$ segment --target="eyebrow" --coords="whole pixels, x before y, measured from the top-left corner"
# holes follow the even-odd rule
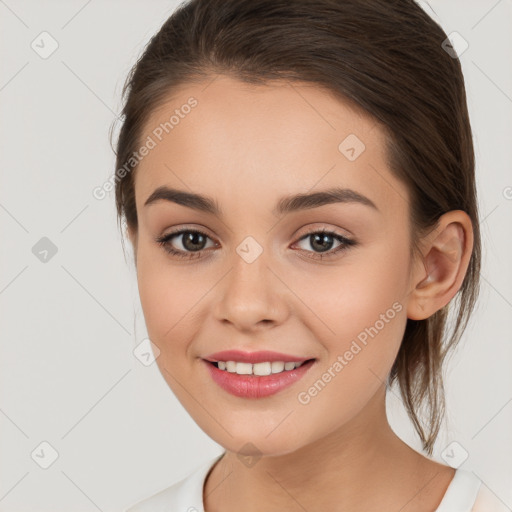
[[[336,187],[322,191],[311,193],[301,193],[280,198],[272,212],[275,216],[303,210],[320,207],[326,205],[336,203],[358,203],[379,211],[375,203],[365,196],[351,189]],[[222,218],[222,212],[217,202],[213,199],[209,197],[164,186],[160,186],[148,197],[144,204],[145,207],[158,201],[163,200],[171,202]]]

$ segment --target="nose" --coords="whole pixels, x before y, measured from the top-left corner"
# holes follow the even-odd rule
[[[228,323],[238,330],[246,332],[270,328],[283,323],[288,315],[288,308],[286,302],[286,287],[276,274],[267,264],[266,258],[262,254],[254,261],[249,263],[237,255],[233,259],[233,265],[219,288],[218,298],[214,308],[214,313],[217,320],[224,323]]]

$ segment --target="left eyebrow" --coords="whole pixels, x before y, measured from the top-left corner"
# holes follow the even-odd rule
[[[379,211],[374,202],[367,197],[351,189],[336,187],[319,192],[296,194],[283,197],[279,200],[272,213],[275,215],[281,215],[297,211],[314,208],[335,203],[358,203]],[[219,206],[215,200],[209,197],[172,188],[161,186],[154,190],[145,202],[144,207],[161,200],[172,202],[206,213],[214,215],[218,217],[222,217],[222,212]]]
[[[298,194],[284,197],[279,200],[277,205],[273,212],[274,215],[280,215],[301,210],[314,208],[335,203],[358,203],[379,211],[374,202],[367,197],[351,189],[336,187],[326,190],[308,194]]]

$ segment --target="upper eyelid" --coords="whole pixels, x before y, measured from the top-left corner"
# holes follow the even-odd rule
[[[353,236],[346,228],[334,227],[328,227],[325,223],[317,222],[315,224],[319,224],[319,226],[308,227],[306,232],[300,236],[302,237],[309,234],[324,231],[324,232],[333,233],[339,236],[350,239],[351,236]],[[180,226],[174,230],[160,236],[164,237],[172,235],[176,235],[183,232],[188,231],[197,231],[203,233],[213,239],[215,237],[208,234],[208,229],[201,226],[195,227],[197,226],[184,224],[185,225]],[[340,230],[345,233],[336,233]]]
[[[313,227],[309,229],[304,233],[298,237],[294,243],[301,241],[309,236],[313,234],[320,233],[325,233],[334,237],[343,239],[349,241],[354,242],[350,235],[349,236],[337,232],[336,229],[323,226],[324,227]],[[218,243],[215,239],[215,237],[210,236],[206,231],[201,228],[190,227],[184,226],[161,236],[159,239],[169,239],[169,240],[182,235],[187,232],[197,232],[203,234],[211,240],[218,245]]]

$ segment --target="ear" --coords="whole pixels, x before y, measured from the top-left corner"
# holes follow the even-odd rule
[[[420,242],[422,257],[416,262],[411,283],[412,289],[407,308],[407,317],[414,320],[422,320],[428,318],[447,304],[455,295],[462,285],[471,257],[473,246],[473,229],[471,220],[467,213],[461,210],[452,210],[441,216],[435,229]]]

